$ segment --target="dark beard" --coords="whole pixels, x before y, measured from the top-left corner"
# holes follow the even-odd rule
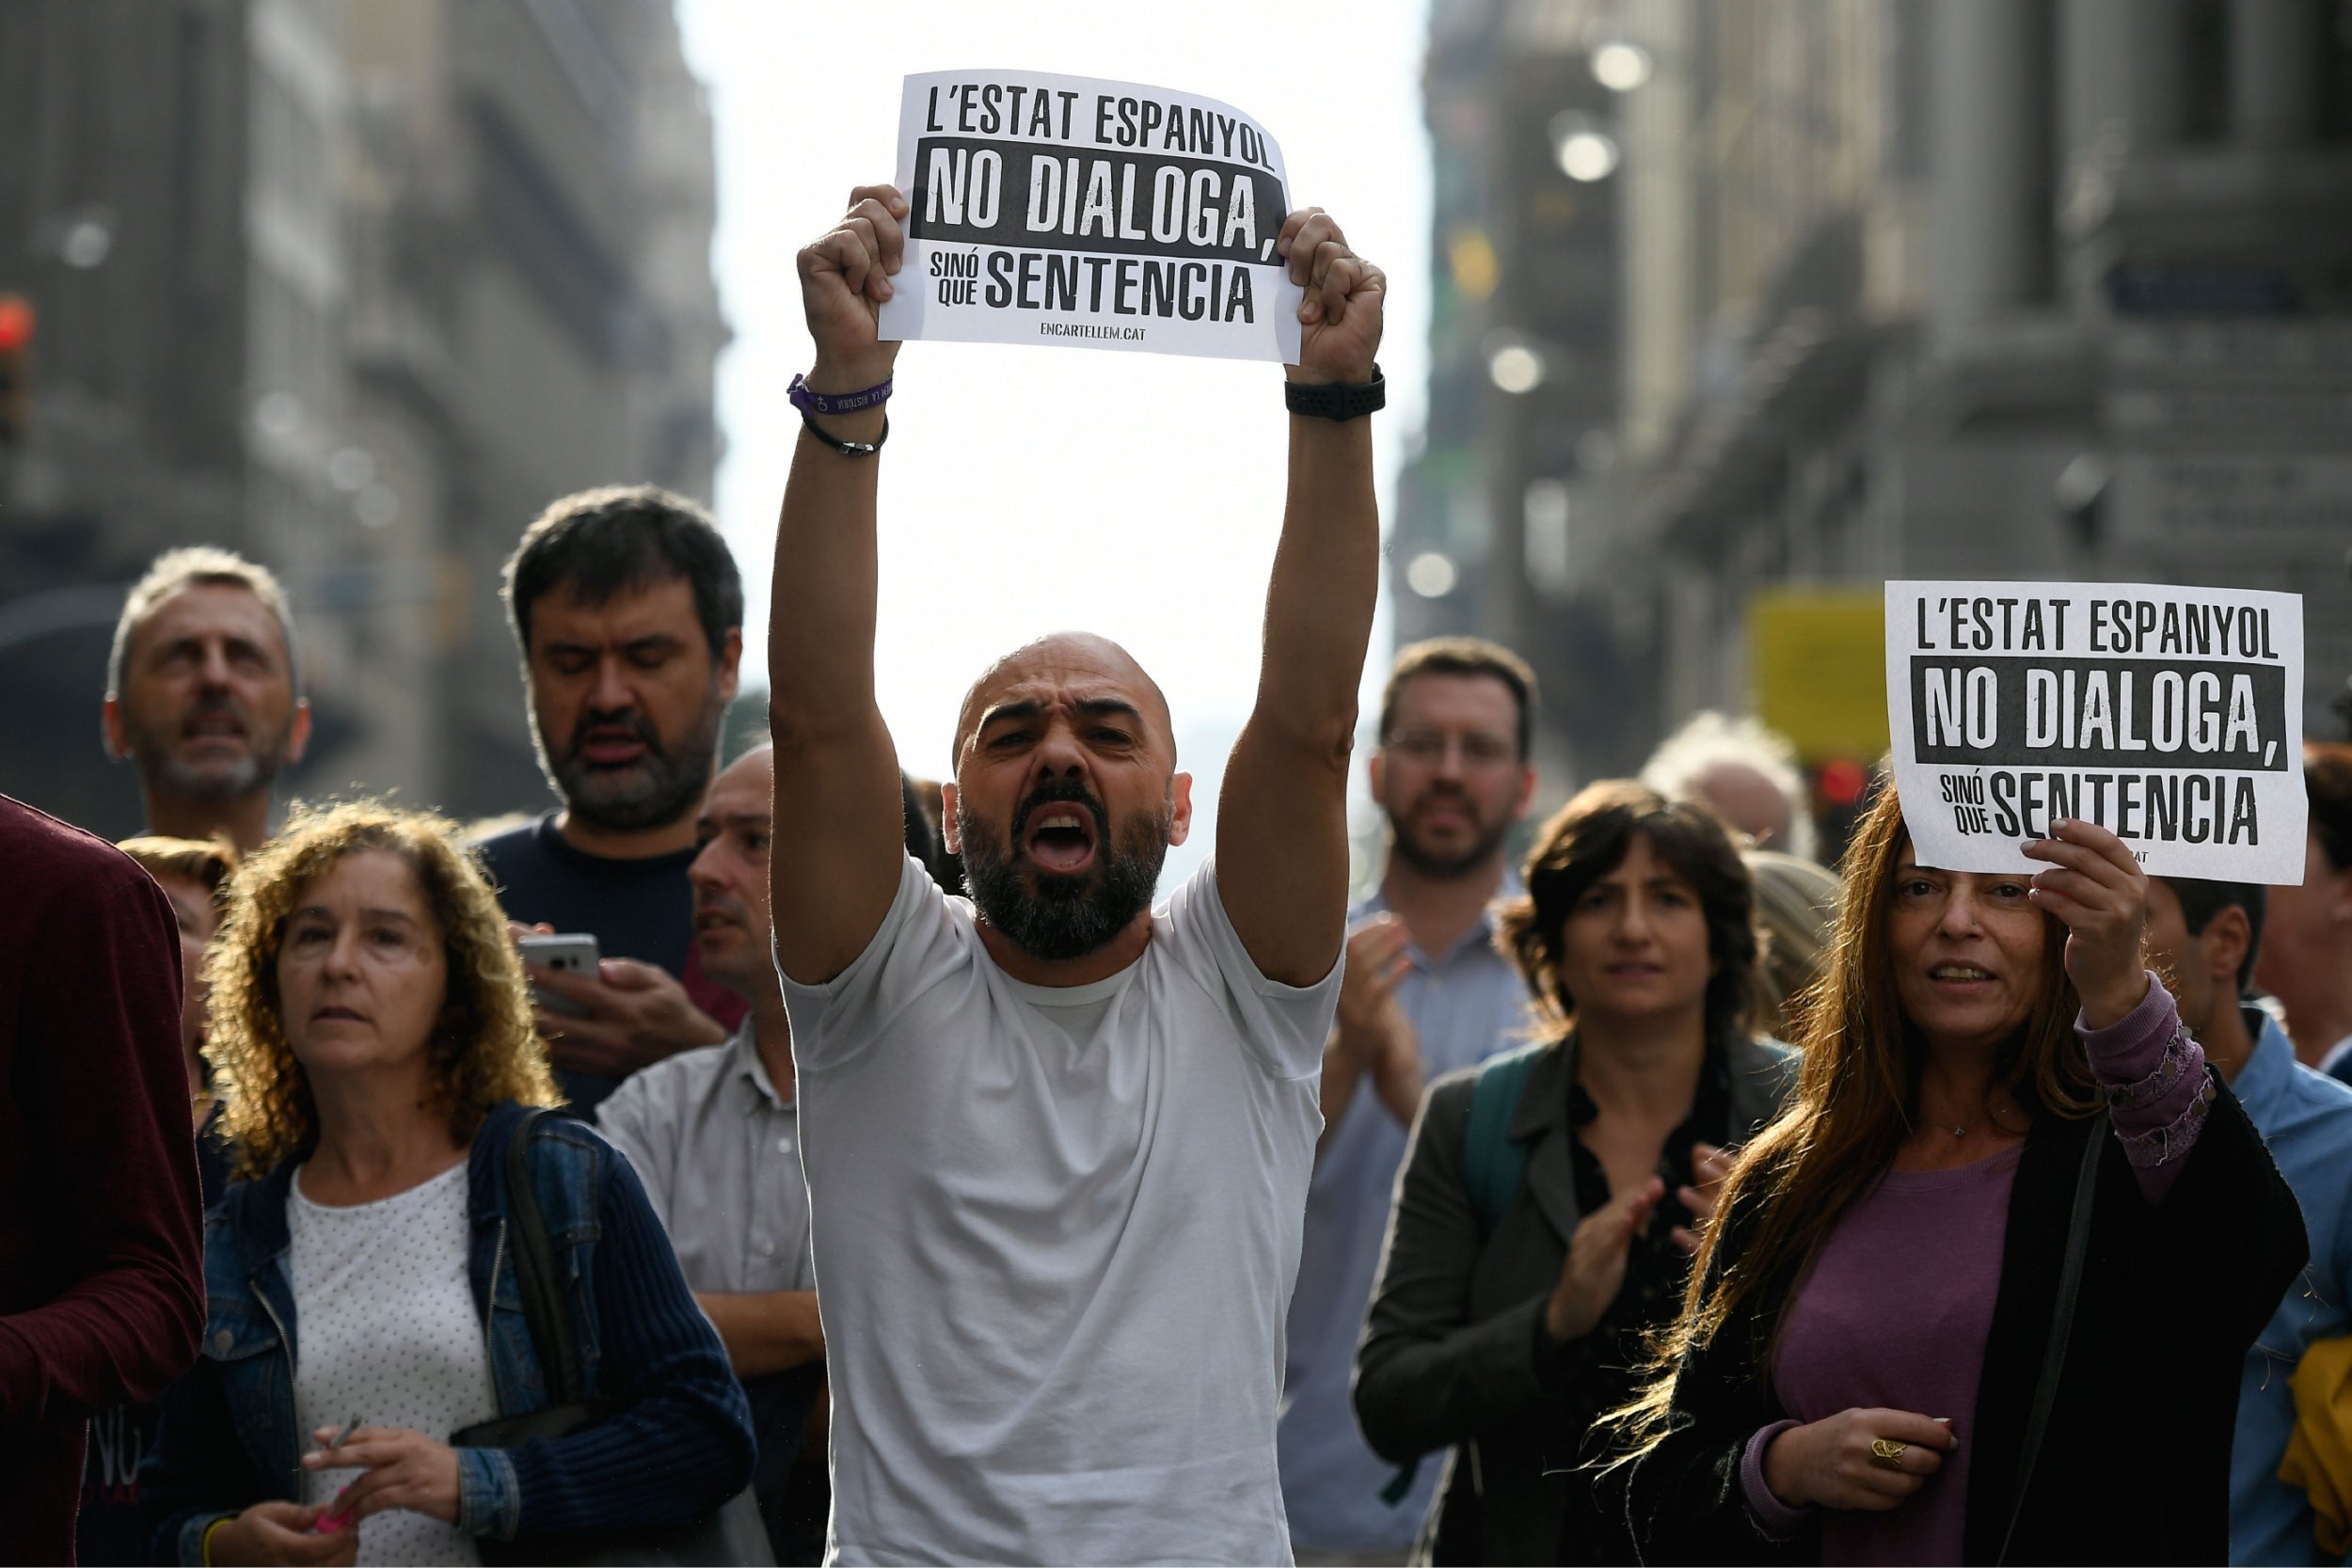
[[[1169,820],[1165,815],[1131,824],[1114,842],[1105,807],[1080,784],[1043,784],[1025,800],[1015,815],[1009,839],[977,821],[959,797],[957,816],[967,891],[981,917],[1027,955],[1041,961],[1057,962],[1086,957],[1112,940],[1150,906],[1165,859]],[[1033,892],[1011,848],[1036,809],[1054,802],[1080,804],[1094,817],[1100,864],[1087,875],[1068,876],[1033,868],[1036,888]]]
[[[1471,875],[1485,865],[1502,845],[1511,826],[1507,821],[1482,833],[1469,849],[1456,856],[1435,856],[1424,851],[1394,816],[1391,818],[1391,854],[1431,880],[1453,880]]]
[[[628,832],[668,826],[695,811],[707,793],[715,765],[718,739],[725,706],[714,690],[694,728],[675,752],[665,747],[652,721],[642,715],[612,717],[588,712],[579,721],[566,753],[559,758],[550,753],[544,736],[539,736],[543,766],[569,811],[589,825],[607,832]],[[645,748],[644,754],[626,768],[600,768],[581,756],[582,737],[591,726],[628,725]]]

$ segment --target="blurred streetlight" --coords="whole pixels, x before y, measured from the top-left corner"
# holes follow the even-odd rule
[[[1412,592],[1425,598],[1438,598],[1450,594],[1457,584],[1459,575],[1455,562],[1448,556],[1438,551],[1428,551],[1416,556],[1406,566],[1406,580]]]
[[[1613,40],[1597,47],[1591,57],[1591,71],[1596,81],[1612,91],[1629,92],[1645,84],[1653,74],[1654,61],[1648,51],[1637,44],[1623,40]]]
[[[1618,144],[1593,118],[1580,111],[1569,110],[1553,117],[1549,128],[1555,158],[1564,175],[1581,182],[1594,182],[1609,177],[1618,166],[1622,155]]]
[[[1515,397],[1531,392],[1545,382],[1549,368],[1541,350],[1515,332],[1500,331],[1490,334],[1484,344],[1490,379],[1497,388]]]

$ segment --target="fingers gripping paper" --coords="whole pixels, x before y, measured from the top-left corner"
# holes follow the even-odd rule
[[[2153,585],[1890,581],[1886,585],[1887,689],[1897,788],[1921,863],[1960,871],[2038,871],[2020,851],[2062,817],[2095,821],[2116,832],[2151,874],[2255,882],[2300,882],[2305,860],[2306,807],[2302,772],[2302,599],[2294,594]]]
[[[1274,248],[1289,209],[1281,152],[1252,119],[1211,99],[1129,84],[1030,72],[975,71],[910,75],[905,81],[897,179],[909,203],[905,261],[879,320],[882,337],[1075,346],[1292,362],[1298,358],[1300,291]]]

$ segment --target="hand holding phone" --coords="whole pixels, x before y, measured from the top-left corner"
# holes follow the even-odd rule
[[[526,934],[516,938],[517,950],[527,969],[550,969],[585,978],[597,976],[601,965],[598,939],[591,933]],[[582,1004],[557,996],[533,983],[532,990],[535,1003],[547,1011],[572,1017],[592,1017],[592,1010]]]

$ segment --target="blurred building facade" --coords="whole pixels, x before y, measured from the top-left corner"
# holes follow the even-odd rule
[[[2308,734],[2341,734],[2330,702],[2352,672],[2352,4],[2316,0],[1436,0],[1429,76],[1441,275],[1431,436],[1398,520],[1399,635],[1459,626],[1518,636],[1553,693],[1554,750],[1585,777],[1632,769],[1659,736],[1698,706],[1748,707],[1757,683],[1751,632],[1759,600],[1908,577],[2175,581],[2294,590],[2306,595]],[[1587,160],[1587,207],[1613,214],[1612,349],[1555,362],[1586,400],[1564,416],[1549,382],[1514,394],[1502,354],[1521,325],[1510,278],[1556,265],[1513,227],[1531,188],[1497,177],[1512,157],[1573,162],[1565,144],[1601,80],[1613,161]],[[1486,435],[1478,478],[1440,497],[1446,408]],[[1489,238],[1494,286],[1465,309],[1464,234]],[[1470,158],[1478,179],[1447,161],[1469,100],[1492,106]],[[1462,553],[1454,504],[1472,508],[1498,548]],[[1517,111],[1508,82],[1546,71],[1560,88]],[[1458,580],[1426,565],[1415,593],[1414,563],[1445,551]],[[1565,492],[1568,546],[1546,545]],[[1596,719],[1587,692],[1619,711]]]
[[[708,262],[716,194],[710,117],[667,6],[615,0],[33,0],[0,12],[0,291],[26,295],[39,313],[31,418],[22,440],[0,451],[0,788],[107,832],[136,826],[135,780],[99,752],[95,723],[108,639],[123,588],[159,549],[202,541],[236,547],[282,574],[294,599],[319,733],[294,786],[317,795],[363,787],[473,816],[544,799],[497,588],[500,565],[526,523],[554,495],[596,483],[652,480],[707,501],[719,451],[712,368],[727,336]]]

